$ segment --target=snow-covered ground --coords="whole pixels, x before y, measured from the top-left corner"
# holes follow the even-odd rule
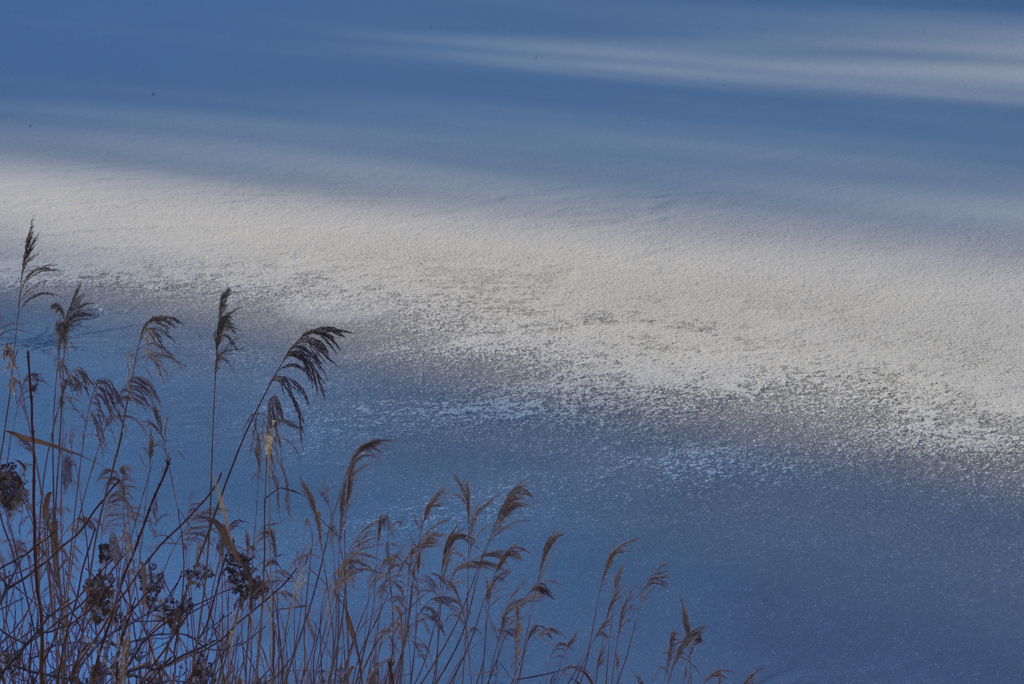
[[[9,281],[30,219],[35,218],[45,258],[100,284],[197,293],[197,308],[229,284],[270,319],[340,323],[363,336],[362,362],[399,377],[414,368],[418,383],[456,380],[487,395],[479,415],[527,416],[556,408],[567,416],[626,415],[661,425],[698,421],[713,406],[757,429],[779,429],[775,458],[813,431],[813,453],[843,460],[847,443],[868,455],[915,448],[924,472],[971,483],[992,472],[999,484],[1024,482],[1018,444],[1024,429],[1024,130],[1024,12],[1011,2],[580,2],[396,0],[358,3],[5,3],[0,6],[0,252]],[[656,455],[647,460],[671,480],[704,461]],[[710,470],[740,467],[713,445]],[[440,406],[439,415],[478,410]]]

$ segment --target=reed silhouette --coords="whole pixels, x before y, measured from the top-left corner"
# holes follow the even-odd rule
[[[527,483],[516,484],[503,498],[476,499],[468,483],[456,478],[451,492],[438,491],[404,528],[384,516],[362,523],[352,512],[360,473],[381,457],[385,440],[370,440],[354,450],[339,487],[318,488],[288,479],[288,461],[306,429],[303,411],[315,395],[324,396],[328,370],[348,331],[326,326],[305,331],[285,353],[224,460],[228,469],[218,473],[217,378],[239,348],[230,288],[221,294],[214,336],[208,485],[201,500],[179,504],[159,385],[179,362],[172,349],[179,319],[156,315],[145,322],[127,356],[123,381],[92,377],[84,368],[68,366],[74,335],[98,314],[78,286],[65,305],[53,300],[54,372],[48,379],[32,369],[32,351],[21,349],[23,313],[38,300],[55,298],[44,288],[55,267],[36,264],[37,237],[31,224],[24,247],[13,319],[3,330],[8,392],[0,458],[0,682],[215,682],[474,683],[541,681],[570,684],[616,683],[635,678],[630,661],[642,607],[668,587],[664,566],[633,587],[626,581],[621,560],[632,542],[614,547],[603,566],[588,627],[571,633],[544,621],[543,605],[555,599],[550,567],[561,532],[549,535],[534,566],[514,536],[518,514],[533,501]],[[680,625],[668,635],[663,663],[640,663],[654,682],[726,681],[728,670],[716,670],[702,680],[692,658],[706,628],[693,626],[681,600]],[[310,538],[294,547],[278,547],[277,532],[289,518],[306,520]],[[252,473],[257,489],[247,485],[233,498],[232,477],[243,463]],[[204,464],[186,464],[193,480]],[[44,384],[50,384],[48,401],[41,401]],[[231,515],[245,509],[249,520]]]

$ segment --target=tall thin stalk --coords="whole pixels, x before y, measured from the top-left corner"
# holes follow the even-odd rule
[[[215,361],[213,371],[213,381],[211,411],[210,448],[210,486],[212,491],[215,480],[215,468],[214,464],[216,429],[217,383],[220,370],[222,366],[230,366],[230,358],[239,349],[236,342],[237,328],[234,319],[235,310],[229,308],[228,301],[232,293],[231,288],[226,288],[220,295],[216,328],[214,334],[214,341]]]
[[[12,378],[8,385],[8,396],[5,408],[3,433],[0,433],[0,457],[5,453],[4,448],[7,442],[11,403],[15,386],[14,377],[16,370],[16,359],[21,328],[21,316],[28,304],[41,297],[52,296],[49,292],[42,290],[38,281],[47,274],[57,272],[52,264],[34,265],[36,258],[36,247],[38,239],[34,231],[34,219],[30,224],[24,245],[18,284],[15,318],[13,325],[13,339],[9,347],[5,343],[4,356],[8,361],[8,371]]]

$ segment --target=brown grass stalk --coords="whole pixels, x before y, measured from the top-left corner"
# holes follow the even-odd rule
[[[406,526],[385,516],[361,520],[355,506],[360,475],[383,455],[384,440],[370,440],[353,451],[338,487],[315,487],[288,479],[289,460],[300,450],[306,425],[303,411],[314,395],[325,396],[328,371],[347,331],[327,326],[306,330],[284,354],[230,453],[218,452],[216,378],[240,347],[228,289],[221,294],[214,337],[209,453],[193,464],[173,456],[158,388],[178,362],[173,347],[178,318],[156,315],[145,322],[127,358],[124,382],[94,377],[71,363],[74,335],[96,315],[79,286],[65,305],[54,304],[56,346],[52,390],[39,396],[43,376],[33,373],[31,353],[18,349],[24,311],[34,300],[47,298],[42,281],[54,267],[34,265],[38,237],[30,226],[22,261],[13,324],[4,329],[9,396],[0,448],[0,681],[89,683],[228,682],[383,684],[485,684],[542,681],[552,684],[618,684],[633,673],[631,660],[643,605],[668,587],[664,565],[633,587],[621,561],[632,540],[613,548],[602,570],[586,639],[549,623],[556,615],[553,573],[561,532],[549,535],[536,562],[516,539],[521,514],[534,500],[526,482],[515,485],[501,498],[475,499],[468,483],[455,477],[453,492],[439,490]],[[693,626],[683,603],[680,629],[671,632],[659,677],[663,682],[692,682],[697,671],[693,656],[706,628]],[[199,501],[179,503],[177,491],[209,466],[209,480]],[[308,533],[303,542],[280,545],[279,530],[301,524]],[[246,469],[256,484],[236,492],[231,476]],[[725,681],[730,671],[715,670],[707,681]],[[229,466],[216,473],[218,457]]]

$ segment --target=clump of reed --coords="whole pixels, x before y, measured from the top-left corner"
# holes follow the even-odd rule
[[[287,460],[306,427],[303,411],[313,397],[324,395],[327,371],[347,331],[328,326],[306,330],[282,356],[221,473],[215,469],[223,442],[216,433],[217,378],[239,348],[230,289],[221,294],[214,338],[208,486],[202,499],[179,505],[175,484],[175,467],[188,467],[193,479],[205,469],[206,457],[173,458],[157,386],[179,362],[171,349],[179,319],[156,315],[145,322],[127,353],[123,380],[95,377],[68,362],[73,337],[97,313],[78,287],[64,305],[43,287],[54,266],[36,264],[37,237],[31,225],[24,245],[13,319],[3,330],[8,387],[0,459],[0,682],[216,682],[475,683],[541,681],[571,684],[617,683],[633,677],[630,660],[642,607],[668,584],[663,566],[634,587],[625,580],[621,560],[631,541],[613,548],[604,565],[588,625],[571,633],[546,622],[554,596],[550,567],[561,533],[551,533],[533,564],[512,534],[520,513],[533,499],[527,483],[519,483],[500,498],[475,499],[469,484],[457,478],[452,492],[438,491],[407,526],[381,516],[366,522],[353,514],[358,476],[382,455],[383,440],[370,441],[355,449],[339,487],[318,489],[288,480]],[[693,626],[682,602],[680,626],[668,635],[663,663],[640,663],[660,683],[700,680],[693,656],[705,629]],[[22,313],[38,300],[53,300],[53,374],[47,378],[33,368],[31,350],[23,350]],[[303,519],[310,535],[305,543],[279,548],[276,537],[287,519]],[[232,476],[243,467],[255,481],[233,500]],[[716,670],[702,681],[726,681],[727,670]],[[251,511],[248,520],[232,517],[231,509]]]

